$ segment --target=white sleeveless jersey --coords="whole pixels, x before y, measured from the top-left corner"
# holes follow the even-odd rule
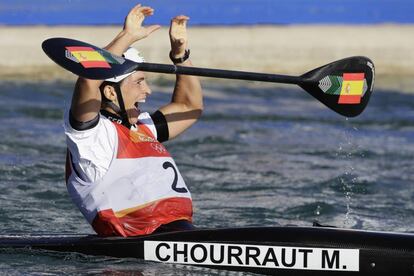
[[[87,182],[81,179],[74,168],[69,154],[67,161],[67,187],[71,198],[94,229],[99,235],[108,236],[112,235],[133,236],[151,233],[161,225],[178,220],[192,220],[192,205],[191,196],[181,175],[178,170],[174,161],[163,145],[157,141],[150,129],[140,121],[136,130],[129,129],[116,123],[112,123],[116,132],[115,147],[115,152],[109,166],[108,170],[102,178],[92,182]],[[101,116],[101,120],[108,120]]]

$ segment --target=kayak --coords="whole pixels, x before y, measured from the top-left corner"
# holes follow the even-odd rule
[[[20,236],[16,235],[0,236],[0,248],[25,248],[67,252],[76,252],[89,255],[98,255],[122,258],[135,258],[158,262],[192,265],[234,271],[244,271],[262,274],[277,275],[388,275],[414,275],[414,234],[344,229],[329,227],[311,227],[281,226],[276,227],[227,228],[219,229],[203,229],[162,233],[148,235],[136,237],[100,237],[92,235],[64,235]]]

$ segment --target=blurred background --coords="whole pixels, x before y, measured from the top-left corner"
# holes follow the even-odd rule
[[[155,8],[155,14],[146,20],[145,24],[162,24],[163,28],[135,45],[149,62],[169,63],[168,21],[177,14],[189,15],[189,43],[192,61],[196,66],[203,67],[298,75],[335,60],[354,55],[369,56],[377,66],[375,90],[365,111],[357,118],[345,118],[333,112],[296,86],[202,78],[206,109],[200,121],[182,136],[166,144],[192,192],[194,203],[194,223],[200,227],[235,227],[290,225],[310,226],[314,221],[346,228],[404,232],[412,232],[414,228],[414,162],[414,2],[410,0],[313,0],[272,1],[268,0],[174,0],[155,0],[142,3]],[[0,191],[0,234],[93,234],[92,230],[68,197],[64,181],[65,139],[63,132],[63,111],[69,107],[76,76],[55,65],[41,50],[42,41],[51,37],[68,37],[104,47],[120,30],[126,13],[137,2],[124,0],[54,0],[0,0]],[[185,275],[221,275],[219,271],[146,263],[135,260],[120,260],[71,254],[39,253],[28,250],[0,252],[0,274],[20,274],[31,275],[48,274]],[[148,74],[153,93],[141,109],[150,113],[169,101],[174,85],[174,76]]]
[[[353,0],[345,1],[335,0],[331,1],[319,0],[312,1],[300,0],[283,1],[277,0],[228,0],[224,1],[216,0],[205,1],[201,0],[190,1],[186,0],[176,0],[173,5],[169,0],[154,0],[141,3],[145,5],[149,5],[157,10],[157,14],[148,23],[157,22],[157,24],[168,25],[170,18],[178,14],[192,14],[194,25],[237,25],[272,24],[313,24],[317,23],[330,24],[367,24],[390,23],[413,23],[411,1],[403,0],[388,1],[384,0],[369,0],[361,1]],[[77,0],[60,1],[46,0],[38,0],[35,4],[29,0],[2,1],[0,14],[2,23],[16,25],[119,25],[119,19],[123,17],[136,2],[128,0],[113,1],[109,0],[91,0],[87,1]]]
[[[190,16],[190,45],[193,59],[199,66],[258,71],[298,74],[333,60],[353,55],[367,55],[376,62],[378,75],[412,75],[414,67],[412,45],[414,3],[409,0],[370,0],[362,1],[320,0],[316,1],[296,0],[291,1],[251,0],[203,1],[178,0],[173,3],[166,0],[152,0],[142,4],[155,7],[155,14],[146,20],[146,24],[162,24],[164,28],[136,45],[148,59],[154,62],[168,62],[169,41],[168,36],[168,27],[170,19],[175,15],[184,14]],[[39,0],[35,2],[26,0],[7,1],[3,0],[0,4],[0,34],[2,38],[0,46],[0,75],[27,75],[30,79],[36,71],[36,77],[65,74],[51,63],[42,52],[39,46],[42,41],[48,37],[59,36],[75,38],[101,46],[106,45],[119,30],[128,11],[137,2],[128,0],[115,1],[111,0],[98,1],[66,0]],[[398,83],[399,88],[405,90],[410,89],[411,83]],[[385,86],[382,77],[377,81]],[[394,80],[388,77],[387,82]]]

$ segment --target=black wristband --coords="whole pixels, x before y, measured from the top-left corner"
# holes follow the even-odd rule
[[[181,63],[185,62],[189,57],[190,55],[190,51],[191,50],[187,49],[186,48],[184,56],[180,58],[174,58],[172,55],[172,51],[170,51],[169,56],[171,60],[174,64]]]

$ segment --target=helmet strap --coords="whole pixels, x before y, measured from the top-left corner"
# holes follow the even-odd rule
[[[118,113],[122,119],[122,125],[123,125],[129,129],[131,127],[131,123],[130,125],[128,117],[125,107],[124,102],[121,91],[120,84],[118,83],[114,83],[115,92],[116,92],[118,100],[119,106],[118,110],[113,109],[115,110],[114,111]],[[114,104],[113,104],[113,105],[117,106]]]
[[[123,125],[129,129],[132,126],[129,122],[128,116],[126,111],[124,102],[120,86],[120,83],[107,82],[105,81],[101,84],[100,88],[102,99],[104,105],[111,108],[119,117],[115,118],[115,121],[119,123],[119,118],[122,122],[122,126]],[[118,106],[113,102],[107,98],[103,92],[106,85],[111,85],[114,89],[116,93],[118,101],[119,106]],[[113,116],[104,110],[100,110],[102,114],[109,118],[109,117],[113,118]]]
[[[106,101],[105,106],[109,107],[113,110],[114,110],[118,115],[121,111],[120,107],[115,104],[116,103],[111,102],[107,102]]]

